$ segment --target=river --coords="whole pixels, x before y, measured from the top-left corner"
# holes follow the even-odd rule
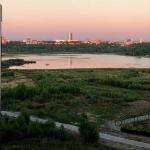
[[[150,68],[150,58],[148,57],[140,57],[130,56],[126,56],[111,54],[50,54],[43,54],[39,55],[33,54],[28,54],[24,55],[19,55],[5,56],[4,55],[3,60],[10,59],[15,59],[17,58],[27,60],[32,60],[37,62],[33,64],[25,64],[21,66],[13,66],[9,68],[11,69],[70,69],[89,68]]]

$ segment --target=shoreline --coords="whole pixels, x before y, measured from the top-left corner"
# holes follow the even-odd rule
[[[66,52],[68,53],[63,52],[59,53],[61,52],[56,53],[58,52],[50,53],[43,53],[45,52],[41,53],[24,53],[26,52],[19,53],[21,52],[17,53],[13,53],[7,52],[9,53],[2,53],[2,57],[10,56],[19,55],[41,55],[39,56],[43,55],[41,56],[46,55],[50,55],[48,56],[52,55],[50,56],[55,55],[81,55],[85,54],[94,55],[115,55],[122,56],[137,57],[141,57],[150,58],[150,55],[129,55],[118,53],[97,53],[95,52],[91,53],[87,53],[73,52]]]

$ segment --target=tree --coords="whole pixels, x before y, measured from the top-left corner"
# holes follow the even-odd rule
[[[89,122],[86,115],[82,115],[79,128],[81,138],[82,138],[85,143],[96,143],[98,141],[99,137],[98,132],[95,125],[94,124]]]

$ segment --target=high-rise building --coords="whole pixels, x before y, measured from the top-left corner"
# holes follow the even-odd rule
[[[68,37],[68,41],[72,41],[73,39],[73,37],[72,32],[69,32]]]

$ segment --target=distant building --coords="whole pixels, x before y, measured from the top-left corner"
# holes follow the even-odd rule
[[[66,40],[55,40],[55,44],[62,44],[66,43]]]
[[[102,41],[100,40],[86,40],[88,41],[83,41],[84,44],[93,44],[97,45],[102,43]]]
[[[32,45],[33,44],[34,45],[35,43],[35,45],[40,43],[36,40],[32,40],[31,38],[27,38],[26,40],[23,40],[23,44],[24,43],[28,45]]]
[[[38,44],[40,43],[36,40],[32,40],[32,44]]]
[[[144,42],[143,39],[140,39],[139,42],[141,44]]]
[[[78,40],[73,40],[73,35],[71,31],[70,33],[69,31],[67,40],[55,40],[54,43],[59,45],[60,44],[70,44],[68,45],[80,44],[83,42]]]
[[[126,46],[133,44],[133,40],[131,39],[127,39],[124,43],[125,47]]]
[[[72,32],[69,32],[68,37],[68,42],[72,41],[73,40],[73,36]]]

